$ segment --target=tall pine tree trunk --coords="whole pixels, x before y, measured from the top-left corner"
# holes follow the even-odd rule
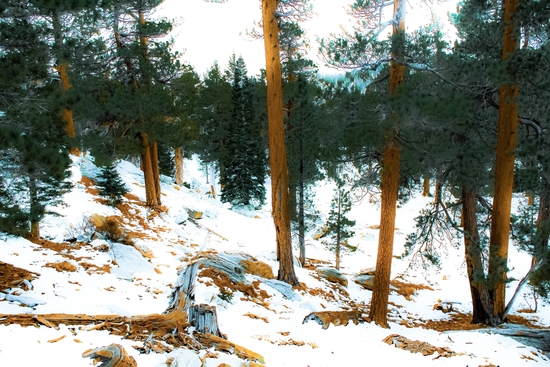
[[[430,195],[430,180],[429,176],[425,175],[423,177],[423,189],[422,196],[427,197]]]
[[[299,184],[299,200],[298,209],[299,207],[298,216],[298,226],[299,248],[299,259],[302,266],[304,266],[306,257],[305,252],[305,219],[304,206],[305,194],[304,189],[305,191],[305,186],[303,180],[301,176]],[[302,171],[303,166],[301,161],[300,166],[300,170]]]
[[[181,146],[174,149],[175,163],[175,180],[177,185],[182,185],[183,183],[183,158]]]
[[[398,194],[400,170],[400,148],[396,133],[399,129],[400,122],[397,115],[393,131],[389,132],[383,154],[383,165],[381,181],[381,209],[380,230],[374,284],[369,317],[379,326],[388,328],[387,313],[392,259],[396,209]],[[394,0],[394,17],[396,21],[393,26],[393,32],[394,36],[405,31],[405,20],[406,0]],[[394,94],[397,88],[403,81],[404,67],[398,63],[392,62],[390,66],[390,94]],[[395,50],[394,58],[403,58],[402,50]]]
[[[548,191],[549,185],[546,179],[543,177],[544,186],[543,191],[540,196],[538,217],[537,218],[537,227],[534,246],[533,253],[533,266],[540,259],[545,257],[548,251],[549,229],[548,221],[550,218],[550,192]]]
[[[266,63],[267,98],[269,148],[272,191],[272,207],[277,243],[277,252],[279,260],[279,266],[278,279],[292,285],[299,284],[294,270],[290,226],[288,182],[288,173],[284,135],[282,88],[282,73],[278,35],[278,20],[275,15],[277,0],[262,0],[262,14]]]
[[[340,270],[340,259],[341,247],[340,249],[341,243],[340,245],[341,239],[341,207],[341,191],[342,190],[338,189],[338,201],[337,206],[338,204],[337,213],[337,231],[336,236],[337,234],[336,241],[336,269]]]
[[[490,258],[489,269],[491,278],[494,279],[493,292],[494,312],[501,317],[506,306],[505,291],[505,284],[507,276],[508,241],[509,236],[511,204],[514,176],[514,163],[515,157],[514,153],[517,137],[518,117],[516,100],[519,90],[518,84],[510,82],[501,86],[499,93],[499,111],[496,156],[495,175],[495,185],[490,240]],[[515,37],[513,19],[519,0],[505,0],[503,48],[501,59],[505,60],[518,48],[518,41]],[[508,70],[510,77],[514,79],[512,70]]]
[[[149,146],[150,152],[152,169],[153,173],[154,184],[155,190],[155,194],[157,201],[157,205],[161,205],[161,198],[160,175],[159,165],[158,152],[158,145],[156,141],[155,141]]]
[[[70,153],[76,155],[80,154],[79,150],[75,143],[76,143],[75,136],[76,138],[75,128],[72,110],[66,107],[62,107],[61,116],[62,121],[64,124],[64,128],[71,141]],[[65,95],[72,87],[69,79],[67,67],[68,67],[68,63],[62,57],[58,56],[57,60],[57,64],[54,68],[58,72],[60,79],[60,88]],[[62,55],[63,41],[63,35],[61,27],[60,14],[54,11],[52,15],[52,21],[54,32],[54,46],[58,55]]]
[[[36,180],[33,176],[29,180],[29,185],[30,207],[30,230],[29,237],[33,239],[38,239],[40,235],[39,230],[39,225],[38,214],[42,209],[40,206],[38,199],[38,192]]]
[[[146,205],[150,208],[156,208],[159,204],[157,200],[154,175],[153,171],[153,167],[151,157],[151,152],[150,145],[147,134],[142,132],[140,136],[142,147],[141,161],[143,170],[145,187],[146,199]]]
[[[480,245],[476,211],[477,204],[475,191],[471,189],[462,188],[462,207],[463,218],[465,255],[467,270],[471,293],[473,310],[472,323],[476,324],[480,323],[492,326],[496,326],[501,323],[499,319],[494,313],[492,300],[487,285],[482,259],[482,253]]]

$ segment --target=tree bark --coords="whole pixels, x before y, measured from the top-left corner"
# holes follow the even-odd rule
[[[395,115],[396,120],[393,127],[394,131],[390,131],[383,153],[383,166],[381,182],[381,210],[380,229],[375,276],[369,318],[381,327],[388,328],[387,315],[393,246],[396,210],[398,194],[400,170],[400,147],[395,131],[399,129],[400,122]],[[394,17],[396,21],[393,26],[393,36],[405,31],[405,22],[406,0],[394,0]],[[403,80],[404,66],[392,61],[390,68],[390,94],[393,95]],[[399,59],[403,58],[403,50],[396,50],[394,57]]]
[[[149,147],[150,152],[152,169],[154,182],[155,194],[157,201],[157,205],[161,205],[161,195],[160,176],[158,156],[158,145],[155,140]]]
[[[503,314],[506,305],[505,290],[507,275],[508,241],[509,237],[511,204],[514,176],[514,165],[515,157],[514,153],[517,137],[518,117],[516,100],[520,87],[514,82],[501,85],[499,93],[499,111],[496,156],[495,175],[495,183],[490,241],[490,260],[489,267],[490,277],[494,280],[493,291],[494,313],[500,316]],[[502,55],[503,62],[518,48],[518,41],[514,36],[514,28],[513,19],[519,0],[505,0],[503,48]],[[508,70],[513,80],[514,71]]]
[[[177,185],[182,185],[183,183],[183,158],[181,146],[174,149],[175,161],[175,180]]]
[[[305,224],[304,201],[304,195],[305,197],[304,188],[304,184],[302,178],[299,185],[299,202],[298,225],[299,249],[300,253],[299,254],[299,259],[302,266],[306,265],[305,264],[305,257],[306,259],[305,252]]]
[[[54,33],[54,46],[58,55],[62,55],[63,41],[63,34],[59,12],[55,11],[52,14],[52,22]],[[53,67],[58,72],[60,79],[60,88],[63,94],[73,87],[72,86],[69,80],[67,68],[68,66],[67,62],[58,56],[57,65]],[[76,140],[72,140],[76,137],[72,110],[68,109],[67,107],[63,107],[61,113],[61,118],[68,137],[74,142]],[[71,146],[70,153],[77,155],[79,154],[79,149],[75,146]]]
[[[422,196],[427,197],[430,195],[430,180],[428,176],[424,176],[423,179],[423,189]]]
[[[492,300],[487,285],[482,259],[481,249],[479,243],[479,233],[477,223],[476,208],[477,204],[475,191],[471,189],[462,188],[462,207],[463,218],[465,255],[467,270],[471,293],[473,310],[472,323],[477,324],[481,323],[492,326],[496,326],[500,324],[500,320],[494,313]]]
[[[284,135],[283,107],[282,94],[282,73],[278,35],[278,20],[275,16],[277,0],[262,0],[262,14],[266,63],[267,95],[268,127],[270,164],[272,187],[272,209],[277,241],[277,250],[279,261],[278,279],[293,285],[299,284],[294,270],[291,238],[290,231],[290,222],[288,192],[288,173]]]
[[[150,208],[155,208],[159,205],[157,201],[156,191],[154,178],[153,169],[151,158],[150,146],[147,134],[142,132],[140,136],[142,146],[142,150],[141,159],[143,172],[144,176],[144,180],[146,196],[146,205]]]
[[[340,245],[341,238],[340,233],[341,227],[340,229],[341,219],[341,193],[339,188],[338,190],[338,204],[337,202],[338,207],[337,214],[338,212],[337,221],[337,228],[336,249],[336,269],[339,270],[340,268],[340,250],[341,243]]]
[[[396,207],[398,192],[399,181],[400,147],[398,142],[392,137],[390,143],[386,145],[384,152],[384,158],[381,185],[382,187],[380,230],[376,266],[369,318],[382,327],[388,328],[387,317],[387,311],[391,272],[391,265],[393,254],[393,245],[395,225]]]

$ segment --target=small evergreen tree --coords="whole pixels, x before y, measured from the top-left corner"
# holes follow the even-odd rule
[[[345,190],[342,184],[339,184],[335,190],[335,194],[331,202],[331,209],[325,227],[325,232],[328,239],[324,241],[325,246],[336,253],[336,269],[340,269],[340,258],[343,249],[349,251],[354,252],[357,248],[348,243],[348,239],[352,237],[355,233],[349,229],[354,226],[356,222],[347,218],[346,214],[351,210],[352,204],[349,191]]]
[[[120,176],[116,170],[116,162],[114,161],[109,164],[109,165],[102,167],[101,171],[98,177],[96,184],[98,187],[100,196],[107,198],[107,204],[111,206],[115,206],[121,202],[122,198],[128,191],[125,185]]]
[[[255,87],[255,80],[246,76],[246,66],[243,59],[233,57],[230,64],[229,76],[232,80],[232,93],[233,109],[226,142],[228,155],[225,169],[223,173],[222,201],[237,205],[253,205],[257,208],[265,203],[265,188],[264,184],[266,173],[265,164],[266,160],[265,155],[266,150],[261,138],[261,117],[256,115],[257,106],[255,96],[257,91]]]

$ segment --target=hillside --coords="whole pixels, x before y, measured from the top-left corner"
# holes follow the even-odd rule
[[[56,209],[60,216],[48,216],[41,223],[42,240],[34,241],[2,235],[0,241],[0,366],[92,366],[93,360],[81,357],[85,351],[114,343],[122,345],[140,367],[181,366],[262,366],[262,360],[246,360],[236,355],[211,349],[175,348],[168,337],[164,340],[131,340],[123,337],[126,324],[105,322],[101,324],[55,326],[42,318],[26,319],[27,327],[13,322],[19,314],[54,314],[117,315],[124,317],[164,313],[180,272],[197,259],[201,259],[195,290],[195,303],[216,306],[220,330],[229,341],[261,355],[267,366],[311,367],[382,364],[390,366],[533,366],[550,361],[541,345],[532,347],[492,330],[477,330],[469,324],[470,296],[461,246],[448,246],[441,269],[409,267],[409,258],[393,260],[390,300],[390,330],[365,322],[372,292],[354,281],[375,265],[379,214],[377,206],[365,200],[354,207],[350,216],[357,221],[353,241],[359,250],[342,258],[342,284],[321,277],[322,270],[333,265],[333,255],[309,232],[307,239],[307,267],[295,269],[301,285],[292,289],[272,279],[278,268],[275,252],[275,235],[269,209],[233,211],[213,197],[196,161],[185,161],[185,179],[191,188],[177,186],[165,177],[162,184],[162,211],[150,212],[143,204],[145,195],[141,170],[125,160],[116,167],[130,190],[122,204],[115,208],[104,205],[92,183],[98,172],[90,157],[73,157],[72,174],[73,190],[65,195],[65,205]],[[499,331],[524,335],[550,325],[549,304],[540,300],[537,312],[525,312],[533,307],[532,295],[520,296],[510,316],[510,323]],[[395,249],[395,256],[402,254],[405,237],[413,228],[415,216],[431,199],[419,197],[398,208]],[[330,325],[325,329],[311,317],[312,321],[303,322],[310,313],[345,310],[351,319],[348,325]],[[519,279],[527,272],[531,259],[510,247],[511,276]],[[326,215],[333,189],[329,184],[317,187],[316,205]],[[208,266],[207,260],[229,263],[237,273],[232,280]],[[340,314],[318,313],[335,317],[332,322],[347,321]],[[510,298],[518,282],[513,281],[507,290]],[[393,334],[415,341],[409,344]],[[145,328],[139,331],[145,336],[152,331]],[[395,346],[410,346],[410,351]]]

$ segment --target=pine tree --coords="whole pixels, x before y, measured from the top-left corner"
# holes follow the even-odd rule
[[[325,240],[324,243],[330,250],[335,252],[335,265],[336,269],[340,269],[340,261],[343,250],[355,251],[356,248],[348,243],[348,239],[354,236],[354,232],[349,229],[354,226],[356,222],[350,219],[346,216],[352,207],[352,204],[349,191],[348,191],[343,187],[343,183],[339,180],[338,186],[335,190],[335,194],[331,202],[331,208],[325,226],[325,232],[330,241]]]
[[[42,24],[36,21],[40,13],[36,7],[30,4],[22,8],[20,2],[13,1],[0,8],[0,83],[3,97],[0,103],[0,125],[0,167],[2,179],[0,191],[0,228],[11,233],[39,237],[39,222],[53,207],[61,202],[61,198],[70,186],[67,180],[70,161],[67,144],[67,136],[60,115],[56,112],[61,110],[61,103],[58,89],[49,82],[50,45],[43,36]]]
[[[297,286],[298,280],[294,272],[292,246],[290,232],[290,220],[288,194],[288,173],[284,133],[284,124],[282,90],[282,74],[279,43],[278,38],[278,20],[276,16],[277,0],[262,0],[262,17],[266,62],[267,100],[268,129],[269,133],[269,149],[272,190],[272,204],[274,223],[277,236],[277,256],[279,263],[278,279]]]
[[[265,201],[265,147],[261,136],[263,120],[258,119],[255,113],[257,106],[254,102],[254,93],[259,92],[254,89],[254,81],[246,76],[246,66],[241,56],[236,60],[234,56],[230,62],[228,74],[232,85],[232,113],[226,138],[227,153],[228,157],[224,170],[224,176],[223,180],[225,184],[222,188],[221,200],[236,205],[253,205],[259,208]]]
[[[121,203],[122,198],[128,191],[127,187],[118,173],[116,169],[117,161],[113,161],[109,165],[102,167],[97,179],[96,185],[99,189],[99,195],[105,197],[107,200],[107,204],[111,206],[115,206]]]

